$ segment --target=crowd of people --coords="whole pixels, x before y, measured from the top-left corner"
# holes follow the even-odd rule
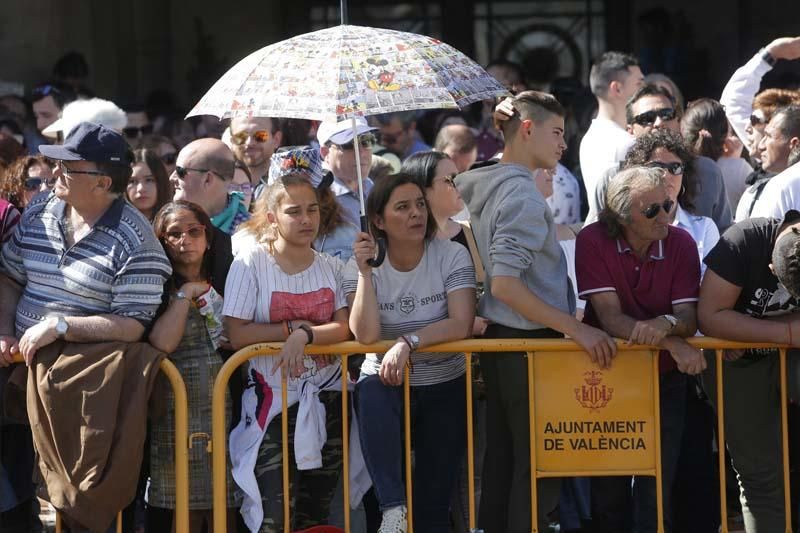
[[[486,67],[514,96],[477,105],[470,112],[402,112],[337,122],[238,116],[228,121],[180,121],[160,106],[122,108],[93,94],[74,75],[36,87],[30,97],[0,96],[0,396],[3,402],[0,459],[0,531],[39,531],[37,493],[58,508],[71,531],[105,532],[122,507],[125,531],[169,532],[176,507],[174,397],[158,380],[158,361],[167,356],[186,383],[192,439],[211,435],[211,394],[219,369],[235,350],[261,342],[283,342],[279,356],[252,358],[231,378],[226,397],[229,443],[227,482],[228,531],[284,531],[284,497],[289,496],[291,530],[342,524],[349,506],[353,532],[405,533],[408,523],[403,446],[404,380],[410,377],[414,529],[424,533],[466,530],[466,387],[476,387],[478,526],[487,533],[531,532],[529,405],[525,353],[485,353],[471,362],[463,353],[430,353],[425,347],[468,338],[572,338],[601,369],[614,365],[618,339],[659,348],[664,531],[711,532],[719,527],[714,453],[728,453],[737,477],[742,522],[747,533],[785,530],[777,350],[725,350],[725,444],[714,441],[715,359],[685,341],[699,333],[738,342],[800,344],[800,88],[760,88],[762,77],[779,61],[800,60],[800,37],[775,39],[732,75],[721,96],[685,102],[679,88],[664,74],[642,72],[635,56],[610,50],[593,61],[588,89],[597,101],[594,116],[548,93],[528,88],[520,67],[502,60]],[[656,532],[656,478],[636,476],[538,480],[539,531],[558,521],[561,532]],[[212,531],[211,455],[197,441],[190,449],[190,530]],[[389,351],[352,356],[344,369],[336,356],[306,356],[306,347],[354,340],[364,344],[391,341]],[[288,376],[289,486],[284,493],[281,376]],[[350,479],[343,480],[342,423],[350,419]],[[343,380],[355,391],[350,413],[341,407]],[[479,384],[465,382],[466,365],[475,365]],[[360,226],[363,188],[368,229]]]

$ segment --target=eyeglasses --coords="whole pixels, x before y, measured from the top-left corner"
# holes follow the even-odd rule
[[[63,161],[59,160],[56,163],[56,168],[59,168],[66,176],[70,176],[74,174],[82,174],[98,176],[107,176],[107,173],[98,171],[86,171],[72,170],[67,167],[66,166]]]
[[[153,132],[153,124],[148,124],[140,127],[127,127],[123,128],[123,132],[126,137],[138,137],[141,135],[147,135]]]
[[[241,132],[231,135],[231,142],[236,146],[242,145],[250,138],[259,143],[263,143],[268,141],[271,136],[270,132],[266,130],[259,130],[252,133],[245,132]]]
[[[675,203],[671,200],[667,199],[662,204],[656,203],[652,204],[640,212],[648,219],[652,219],[656,217],[662,208],[668,215],[670,213]]]
[[[236,184],[232,183],[228,185],[228,192],[234,192],[238,191],[244,193],[245,195],[249,194],[253,191],[253,187],[251,183],[246,183]]]
[[[440,179],[446,184],[453,188],[457,188],[456,187],[455,181],[454,181],[457,174],[453,173],[443,177],[434,179],[433,181],[436,181],[436,179]]]
[[[659,118],[663,121],[668,121],[672,120],[677,116],[674,108],[663,108],[661,109],[653,110],[642,113],[633,118],[634,123],[641,126],[650,126],[654,124],[657,118]]]
[[[161,157],[162,162],[166,165],[174,165],[176,161],[178,156],[177,152],[171,152],[173,153],[169,153],[162,156]]]
[[[205,225],[198,224],[189,227],[186,231],[169,231],[165,233],[165,236],[168,241],[174,244],[180,242],[186,235],[192,239],[197,239],[205,234]]]
[[[179,178],[183,180],[187,174],[191,171],[197,172],[201,173],[210,172],[220,177],[223,181],[227,181],[227,179],[219,173],[213,170],[209,169],[205,169],[193,168],[189,167],[175,166],[174,172],[178,175]]]
[[[659,168],[663,169],[672,174],[676,176],[683,175],[684,171],[684,167],[683,163],[679,162],[675,162],[667,163],[657,161],[653,161],[646,164],[647,167],[654,168]]]
[[[371,134],[366,134],[358,136],[358,142],[361,148],[368,149],[372,148],[376,142],[376,137]],[[354,144],[351,140],[351,142],[343,144],[333,144],[343,151],[349,151],[354,149]]]

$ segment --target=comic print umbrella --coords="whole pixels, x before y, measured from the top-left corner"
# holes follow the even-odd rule
[[[462,108],[471,103],[509,94],[505,88],[474,61],[456,49],[432,37],[392,30],[350,25],[342,25],[293,37],[263,48],[244,58],[219,79],[186,116],[213,115],[221,119],[239,116],[336,120],[400,111],[440,108]],[[357,160],[362,225],[366,222],[360,164]]]

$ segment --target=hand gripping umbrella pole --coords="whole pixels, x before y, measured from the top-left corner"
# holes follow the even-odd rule
[[[351,119],[351,123],[353,134],[353,145],[355,156],[356,167],[358,187],[358,193],[360,204],[360,224],[362,232],[369,233],[369,227],[366,213],[363,186],[363,180],[360,157],[360,146],[358,140],[357,128],[354,115]],[[381,238],[377,238],[376,243],[378,250],[376,257],[367,261],[367,264],[372,267],[377,267],[381,265],[385,259],[386,249],[385,239]]]

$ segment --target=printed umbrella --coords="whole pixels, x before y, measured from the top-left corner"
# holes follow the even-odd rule
[[[291,38],[260,49],[241,60],[217,81],[186,116],[213,115],[221,119],[239,116],[290,118],[340,121],[351,117],[355,136],[355,117],[402,111],[438,108],[461,108],[476,101],[508,95],[506,89],[475,62],[451,46],[431,37],[392,30],[349,25],[340,25]],[[355,150],[361,208],[362,230],[367,231],[359,151]]]

